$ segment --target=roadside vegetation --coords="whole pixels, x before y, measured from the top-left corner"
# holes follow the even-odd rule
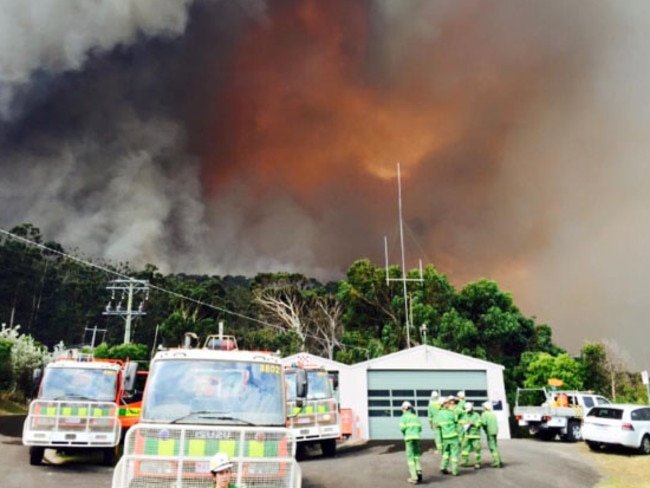
[[[578,357],[573,357],[553,342],[552,327],[522,314],[511,296],[492,281],[480,280],[456,289],[432,263],[419,270],[407,270],[408,303],[404,303],[401,267],[393,266],[387,270],[363,259],[353,262],[341,280],[324,283],[298,273],[261,273],[253,277],[174,274],[163,274],[152,264],[136,270],[127,263],[91,262],[55,242],[46,242],[38,228],[26,223],[11,230],[12,235],[0,238],[0,391],[3,397],[23,404],[32,393],[32,372],[50,360],[57,349],[94,346],[96,355],[147,360],[158,347],[179,346],[186,331],[202,336],[217,332],[222,321],[227,334],[236,334],[240,347],[278,351],[284,356],[303,351],[351,364],[424,343],[503,365],[508,399],[512,405],[516,386],[545,386],[549,377],[562,379],[566,388],[593,390],[616,401],[646,403],[646,394],[638,373],[629,371],[614,342],[585,342]],[[145,312],[133,320],[129,345],[124,345],[125,316],[105,314],[106,310],[125,310],[128,297],[108,288],[113,279],[142,280],[148,284],[148,292],[134,297],[133,308]],[[404,326],[408,310],[410,328]]]
[[[593,461],[595,466],[603,474],[603,480],[597,484],[595,488],[650,488],[650,479],[648,479],[648,473],[650,473],[650,456],[645,456],[631,453],[593,452],[589,450],[585,443],[581,443],[580,448],[587,452]]]

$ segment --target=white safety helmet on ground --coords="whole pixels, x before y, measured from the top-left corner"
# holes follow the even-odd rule
[[[404,401],[402,404],[401,409],[404,410],[412,409],[412,404],[409,402],[408,401]]]
[[[482,404],[482,405],[483,410],[492,410],[492,406],[491,402],[487,401]]]
[[[233,464],[230,460],[227,454],[223,453],[217,453],[210,459],[209,466],[210,472],[215,473],[220,472],[224,470],[232,468]]]
[[[473,403],[471,402],[466,402],[464,409],[467,411],[471,411],[473,408]]]

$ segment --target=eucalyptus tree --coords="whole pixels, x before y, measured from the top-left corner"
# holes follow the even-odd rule
[[[344,347],[341,340],[343,333],[343,325],[341,320],[343,309],[337,298],[331,291],[334,287],[330,285],[324,286],[319,282],[299,274],[277,273],[263,273],[257,275],[252,284],[252,290],[255,302],[259,307],[261,318],[269,322],[270,326],[293,334],[297,337],[301,350],[333,359],[336,351]]]
[[[342,319],[346,330],[342,342],[351,349],[349,356],[356,358],[376,357],[389,352],[397,351],[405,345],[405,310],[401,284],[397,281],[390,281],[391,277],[397,279],[402,277],[400,268],[394,266],[388,269],[388,281],[385,269],[377,267],[366,258],[354,262],[347,271],[346,279],[340,282],[337,295],[344,308]]]

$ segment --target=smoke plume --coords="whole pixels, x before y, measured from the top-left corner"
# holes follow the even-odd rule
[[[165,272],[253,275],[263,271],[296,271],[325,280],[341,278],[354,260],[367,257],[384,266],[384,236],[388,237],[391,264],[399,264],[396,170],[400,163],[408,267],[431,262],[459,287],[485,276],[511,292],[524,313],[552,326],[558,344],[576,354],[585,340],[615,339],[640,369],[647,367],[648,348],[640,340],[645,314],[644,278],[650,271],[644,251],[650,243],[648,177],[648,100],[650,11],[644,1],[574,3],[461,0],[426,2],[415,0],[315,1],[121,0],[28,2],[4,0],[0,15],[0,224],[4,229],[25,221],[35,224],[49,238],[93,257],[155,265]]]

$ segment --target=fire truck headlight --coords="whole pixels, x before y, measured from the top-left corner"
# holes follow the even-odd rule
[[[152,475],[175,475],[175,464],[170,461],[146,460],[142,460],[140,464],[140,470],[143,474]]]
[[[249,465],[248,472],[249,474],[254,476],[267,475],[272,475],[280,473],[280,463],[270,463],[262,462],[260,463],[253,463]]]

